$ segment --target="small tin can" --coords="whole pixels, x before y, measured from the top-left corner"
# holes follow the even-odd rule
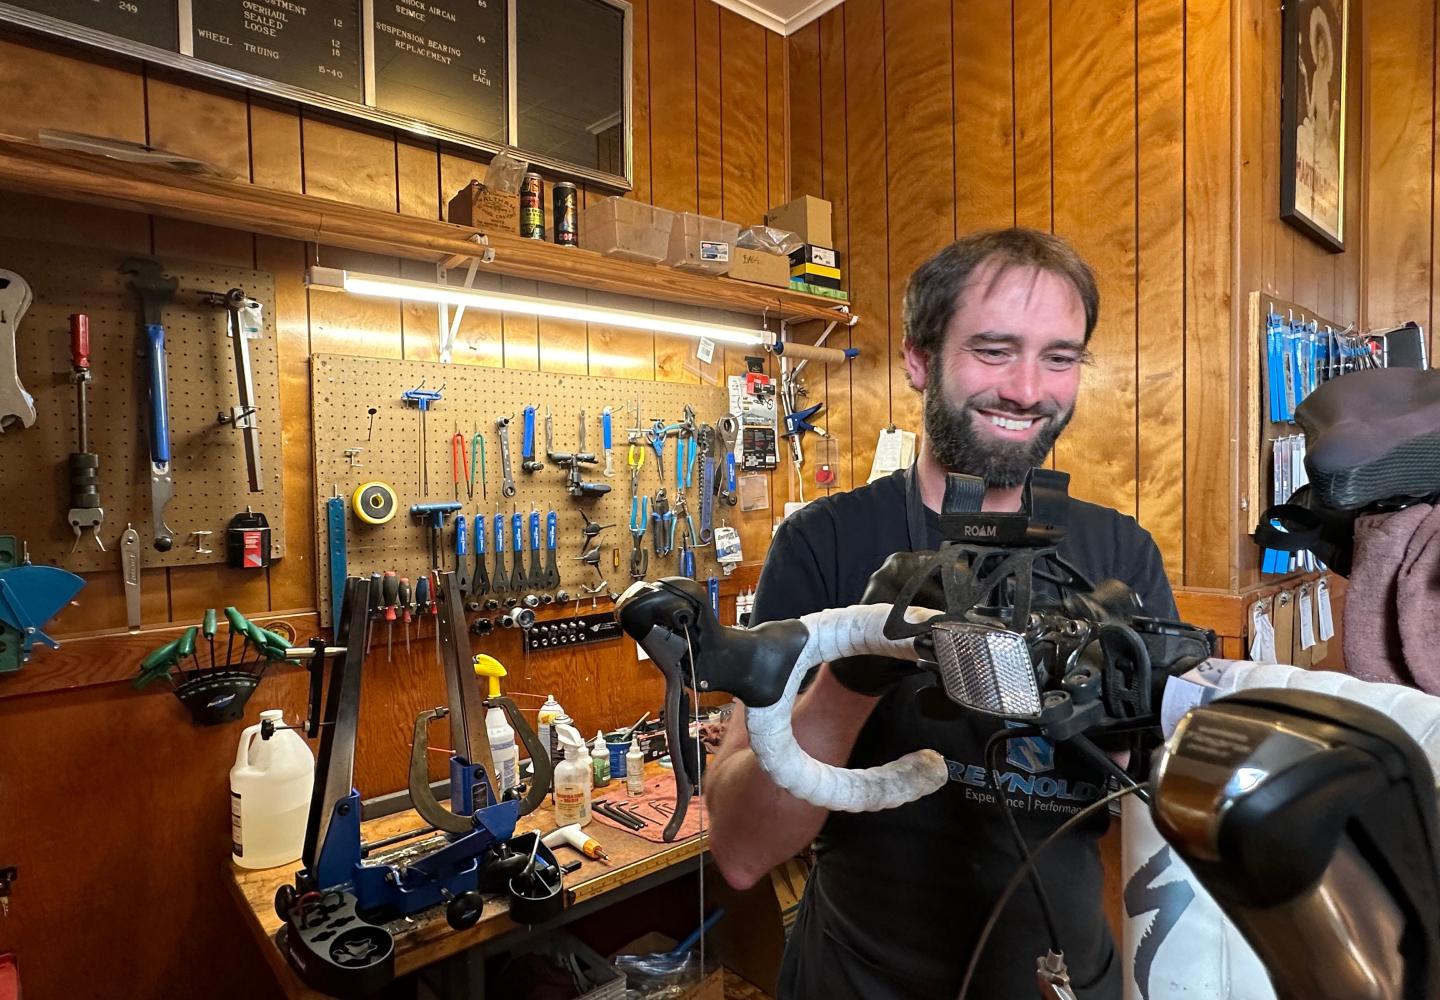
[[[520,188],[520,235],[524,238],[543,240],[545,236],[544,201],[544,180],[538,173],[528,172],[523,176]]]
[[[558,245],[578,246],[578,190],[575,184],[570,182],[559,182],[553,186],[553,202],[552,229],[554,241]]]

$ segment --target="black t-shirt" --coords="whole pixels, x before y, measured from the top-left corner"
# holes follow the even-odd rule
[[[787,947],[779,987],[781,1000],[924,1000],[954,1000],[979,931],[1020,859],[983,761],[985,740],[1005,723],[976,713],[942,723],[919,712],[915,695],[929,678],[904,681],[881,699],[856,740],[849,767],[877,766],[918,748],[938,749],[949,763],[951,783],[917,802],[876,814],[831,813],[815,842],[817,861]],[[813,611],[858,603],[872,574],[890,554],[911,548],[906,512],[906,473],[902,471],[860,488],[811,503],[786,519],[777,531],[761,574],[751,623],[796,617]],[[1119,1000],[1120,965],[1102,908],[1103,871],[1096,846],[1110,819],[1101,813],[1047,849],[1037,862],[1073,981],[1082,1000]],[[1112,577],[1130,584],[1154,617],[1176,617],[1174,602],[1159,552],[1147,531],[1114,510],[1071,499],[1059,554],[1095,582]],[[1103,776],[1038,737],[1011,741],[997,778],[1031,847],[1102,792]],[[1017,998],[1035,995],[1035,962],[1049,944],[1034,892],[1024,885],[1012,897],[983,954],[969,998]],[[938,514],[927,510],[925,548],[939,548]]]

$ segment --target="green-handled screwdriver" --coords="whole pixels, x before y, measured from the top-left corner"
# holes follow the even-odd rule
[[[211,657],[211,672],[215,671],[215,636],[217,629],[217,617],[215,609],[211,608],[205,611],[203,619],[202,634],[208,641]]]

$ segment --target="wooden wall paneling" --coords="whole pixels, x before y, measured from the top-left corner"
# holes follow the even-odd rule
[[[334,124],[305,111],[301,119],[305,192],[382,210],[395,212],[397,187],[394,138],[364,128]]]
[[[766,29],[728,10],[718,8],[720,17],[720,80],[723,91],[720,112],[722,188],[725,218],[745,227],[762,223],[768,206],[766,128]]]
[[[446,205],[455,192],[446,193],[440,189],[439,153],[435,144],[402,139],[397,133],[395,146],[397,190],[396,209],[398,213],[431,219],[444,218]]]
[[[847,286],[850,263],[848,223],[847,128],[845,57],[846,38],[843,12],[835,10],[820,17],[820,46],[822,146],[821,195],[833,205],[832,222],[833,236],[842,274]],[[852,365],[824,366],[823,384],[817,376],[817,385],[823,385],[825,403],[824,425],[840,449],[841,458],[835,467],[835,489],[848,490],[854,485],[852,406]],[[840,348],[852,347],[850,328],[842,323],[834,328],[826,344]],[[816,332],[806,340],[812,340],[824,327],[819,323],[810,325]],[[813,448],[822,448],[825,444],[819,441]]]
[[[1172,580],[1183,580],[1185,508],[1184,479],[1185,428],[1182,333],[1185,313],[1184,229],[1184,0],[1158,1],[1135,5],[1137,45],[1136,84],[1137,201],[1136,346],[1137,438],[1136,517],[1155,539]]]
[[[642,202],[652,202],[651,173],[651,144],[649,25],[649,0],[631,0],[632,31],[632,83],[631,104],[632,126],[632,165],[633,171],[631,196]]]
[[[438,361],[440,336],[441,310],[438,304],[407,299],[402,301],[400,314],[401,356],[406,360]],[[431,262],[398,259],[399,277],[411,280],[430,282],[436,281],[438,268]],[[453,319],[455,309],[453,305],[446,314]]]
[[[291,611],[315,605],[315,576],[321,555],[316,552],[313,524],[318,514],[313,505],[314,491],[310,441],[309,342],[308,302],[302,278],[305,262],[305,244],[259,235],[255,239],[255,266],[275,276],[276,302],[264,304],[272,311],[277,337],[280,403],[283,420],[282,445],[284,503],[287,527],[287,556],[269,567],[270,608]]]
[[[699,384],[699,378],[694,371],[687,369],[687,362],[693,358],[699,342],[693,337],[656,333],[654,337],[655,379],[659,381]],[[667,306],[666,311],[678,315],[682,315],[680,306]]]
[[[655,336],[648,332],[590,323],[588,327],[589,373],[596,376],[647,379],[655,378]],[[588,304],[611,308],[630,309],[644,308],[652,304],[627,297],[591,290],[586,293]],[[624,438],[621,426],[629,427],[633,419],[633,405],[627,417],[618,409],[614,415],[613,434],[617,449],[621,449]],[[619,450],[615,461],[623,465],[623,450]]]
[[[651,154],[650,174],[653,204],[678,211],[696,211],[698,207],[696,124],[696,91],[695,8],[692,1],[657,4],[648,11]]]
[[[1011,85],[1015,74],[1010,0],[983,0],[979,3],[954,0],[951,12],[951,32],[953,49],[953,112],[955,235],[1011,225],[1015,217],[1016,155],[1014,136],[1016,117]]]
[[[483,181],[488,162],[483,162],[476,156],[470,156],[447,150],[439,151],[438,186],[439,210],[443,218],[446,213],[450,200],[473,179]],[[546,191],[546,213],[547,223],[550,215],[549,200],[549,186],[547,182]]]
[[[789,89],[787,67],[787,41],[774,32],[766,31],[766,110],[765,121],[767,152],[767,208],[778,206],[786,201],[788,194],[788,152],[789,138],[786,125]]]
[[[504,367],[504,319],[502,314],[493,311],[467,308],[462,317],[452,350],[452,362],[464,364],[476,364],[494,367]],[[502,290],[503,280],[500,275],[478,268],[471,286],[477,289],[496,291]],[[468,269],[460,268],[450,272],[448,278],[451,284],[462,284]]]
[[[1056,466],[1071,473],[1071,494],[1131,514],[1135,513],[1137,473],[1136,334],[1137,178],[1136,135],[1135,18],[1128,4],[1116,0],[1095,6],[1057,8],[1054,14],[1054,171],[1056,232],[1070,240],[1096,271],[1102,305],[1099,324],[1089,344],[1098,361],[1085,370],[1074,420],[1055,446]]]
[[[1229,443],[1230,426],[1239,410],[1234,388],[1231,247],[1232,180],[1233,148],[1231,138],[1231,10],[1228,3],[1211,7],[1186,5],[1186,53],[1186,328],[1185,332],[1186,472],[1187,520],[1184,585],[1229,588],[1233,582],[1232,564],[1237,557],[1235,450]]]
[[[140,695],[123,685],[9,700],[0,705],[0,748],[7,761],[7,779],[0,788],[0,839],[21,869],[8,918],[0,923],[0,948],[19,954],[27,997],[118,996],[157,992],[241,1000],[271,986],[271,978],[220,881],[229,848],[228,770],[233,762],[240,725],[205,728],[194,726],[176,699],[157,687]],[[283,686],[269,675],[247,707],[245,724],[255,723],[260,709],[285,704],[294,720],[303,716],[304,674],[296,670]],[[89,925],[86,934],[71,934],[77,901],[83,899]],[[73,776],[87,775],[87,793],[75,795]],[[184,935],[154,933],[158,926],[184,929]],[[116,878],[117,869],[146,874],[138,878]]]
[[[1050,232],[1053,226],[1051,67],[1050,0],[1015,0],[1012,15],[1014,118],[1014,223]]]
[[[537,323],[539,342],[539,366],[541,371],[587,375],[589,366],[586,324],[574,321],[545,318],[539,318]],[[537,284],[537,293],[544,297],[580,303],[586,302],[586,290],[541,282]],[[574,443],[574,425],[568,413],[564,420],[570,420],[570,429],[560,433],[565,425],[563,421],[557,431],[561,436],[556,440]],[[574,451],[570,445],[556,445],[562,451]],[[598,414],[590,414],[595,417],[598,425]],[[587,444],[599,442],[597,438]]]
[[[249,121],[251,176],[256,185],[297,193],[303,190],[302,162],[299,112],[292,106],[282,106],[252,95],[249,101]]]
[[[62,45],[7,29],[0,33],[0,92],[6,95],[0,106],[0,131],[32,139],[41,127],[140,142],[147,141],[144,90],[145,82],[136,64],[126,59],[101,57],[87,50],[83,55]]]
[[[886,134],[885,47],[872,43],[883,36],[885,11],[881,0],[851,0],[842,6],[845,38],[857,42],[845,48],[846,156],[845,160],[848,254],[846,279],[853,305],[863,319],[851,332],[852,344],[862,352],[850,365],[851,382],[852,468],[856,482],[865,480],[874,454],[879,430],[891,422],[889,370],[900,347],[897,315],[892,336],[889,287],[887,186],[881,181],[887,176],[887,148],[880,138]],[[906,428],[919,432],[918,423]]]
[[[232,96],[230,92],[198,84],[195,79],[150,68],[146,75],[146,102],[150,144],[169,151],[196,158],[212,164],[228,175],[246,180],[251,179],[248,107],[244,99]]]
[[[940,0],[918,0],[886,8],[883,38],[887,54],[883,91],[886,107],[887,187],[898,194],[888,205],[888,257],[891,328],[889,369],[892,420],[905,427],[920,426],[920,395],[908,390],[903,367],[892,360],[901,343],[902,300],[907,281],[917,266],[952,239],[955,227],[955,174],[953,130],[953,69],[950,31],[936,29],[949,23],[950,5]],[[890,52],[905,57],[889,59]]]
[[[694,37],[696,117],[695,121],[698,210],[704,215],[716,218],[726,217],[722,181],[723,172],[722,111],[722,79],[721,72],[722,44],[720,20],[721,8],[708,0],[694,0],[695,33]]]
[[[1433,180],[1435,132],[1435,50],[1433,4],[1419,0],[1391,0],[1366,19],[1369,81],[1374,93],[1385,98],[1370,102],[1369,132],[1368,215],[1363,224],[1367,234],[1368,322],[1375,329],[1413,319],[1428,322],[1432,284],[1432,230],[1435,219]]]
[[[1342,324],[1359,323],[1362,275],[1365,268],[1368,234],[1365,222],[1366,162],[1364,158],[1369,145],[1365,133],[1365,109],[1371,93],[1366,66],[1365,19],[1363,10],[1356,8],[1351,11],[1350,43],[1348,56],[1350,71],[1347,101],[1346,217],[1348,221],[1347,249],[1339,265],[1334,320]],[[1430,296],[1433,315],[1434,294]],[[1432,265],[1431,273],[1433,281],[1435,269]],[[1432,262],[1436,256],[1432,248]]]
[[[336,353],[397,358],[402,356],[401,318],[402,308],[400,302],[323,290],[308,290],[310,326],[310,346],[312,353]],[[309,263],[386,276],[399,276],[399,266],[396,258],[332,247],[315,248],[308,244]]]
[[[536,317],[510,313],[501,315],[504,343],[504,368],[521,370],[539,370],[539,325]],[[501,276],[501,290],[507,293],[534,296],[538,294],[538,281]]]
[[[789,35],[787,41],[788,105],[789,191],[784,201],[806,194],[815,195],[822,189],[821,164],[822,136],[821,95],[820,24],[814,21]]]
[[[1263,215],[1251,222],[1261,229],[1261,256],[1258,287],[1266,293],[1290,301],[1293,295],[1293,249],[1294,229],[1280,219],[1280,158],[1282,9],[1265,5],[1253,14],[1259,23],[1260,71],[1260,159],[1263,170]]]

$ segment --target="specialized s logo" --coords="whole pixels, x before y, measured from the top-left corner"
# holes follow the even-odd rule
[[[1184,879],[1178,879],[1156,886],[1154,881],[1171,866],[1170,846],[1164,845],[1138,869],[1125,886],[1123,897],[1127,916],[1133,918],[1155,910],[1155,915],[1143,934],[1134,956],[1134,978],[1143,1000],[1150,1000],[1150,976],[1154,961],[1162,943],[1177,923],[1194,898],[1194,890]]]

